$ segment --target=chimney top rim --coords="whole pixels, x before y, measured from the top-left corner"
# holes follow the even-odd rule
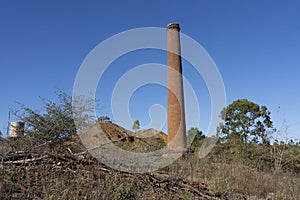
[[[176,29],[180,30],[180,26],[179,23],[175,22],[171,23],[170,22],[167,26],[168,29]]]

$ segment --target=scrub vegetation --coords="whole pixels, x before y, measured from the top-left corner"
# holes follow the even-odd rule
[[[183,156],[171,165],[152,173],[134,174],[117,171],[102,164],[92,157],[82,144],[76,132],[71,109],[71,97],[62,92],[58,92],[58,99],[57,103],[44,98],[45,105],[44,109],[38,111],[20,104],[20,109],[14,112],[18,119],[25,122],[25,136],[16,138],[0,138],[0,199],[296,199],[300,199],[300,143],[286,137],[287,133],[283,130],[278,130],[274,127],[267,107],[258,105],[245,99],[238,99],[222,110],[221,116],[223,120],[217,131],[219,139],[212,151],[204,158],[199,158],[202,143],[207,137],[196,127],[188,131],[187,139],[195,137],[190,147]],[[134,127],[135,132],[127,130],[111,122],[108,116],[101,116],[98,120],[110,140],[120,147],[129,151],[144,153],[165,147],[167,142],[165,133],[153,130],[153,137],[139,138],[138,134],[143,132]]]

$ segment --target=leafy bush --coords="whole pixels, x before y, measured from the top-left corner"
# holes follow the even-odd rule
[[[42,98],[44,105],[42,110],[35,110],[24,105],[25,104],[20,104],[20,109],[14,111],[13,113],[19,121],[25,122],[25,133],[27,137],[31,137],[36,139],[51,140],[63,140],[67,139],[76,134],[76,128],[79,129],[78,124],[91,123],[92,120],[90,118],[86,113],[90,112],[91,108],[95,102],[92,98],[88,101],[80,101],[80,98],[76,99],[72,99],[72,97],[61,91],[57,91],[56,94],[58,98],[57,102],[44,98]],[[80,105],[75,110],[78,111],[77,115],[80,119],[75,118],[79,123],[75,125],[74,118],[72,110],[72,102],[77,101],[77,105]]]

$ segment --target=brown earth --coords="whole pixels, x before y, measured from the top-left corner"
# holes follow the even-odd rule
[[[209,160],[200,160],[193,154],[188,153],[171,165],[155,172],[139,174],[120,172],[103,165],[91,156],[76,135],[69,140],[57,142],[49,141],[36,141],[25,137],[16,139],[0,139],[0,199],[275,199],[275,197],[283,197],[278,199],[297,199],[299,195],[299,176],[284,174],[279,176],[257,171],[256,169],[241,165],[227,165],[220,163],[213,163]],[[113,143],[124,149],[135,152],[149,152],[166,146],[167,136],[163,133],[152,129],[134,132],[129,131],[113,123],[100,123],[101,127]],[[280,186],[284,189],[279,190]]]

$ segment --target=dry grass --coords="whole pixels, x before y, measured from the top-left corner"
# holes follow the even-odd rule
[[[171,165],[157,172],[160,176],[154,176],[150,174],[134,174],[118,172],[103,165],[95,160],[87,154],[82,162],[59,156],[55,156],[36,162],[16,164],[5,164],[5,156],[2,148],[2,162],[0,156],[0,199],[219,199],[268,199],[300,199],[300,171],[275,171],[271,168],[263,168],[245,164],[244,160],[232,159],[228,152],[221,152],[217,149],[204,159],[199,159],[196,153],[188,153]],[[64,154],[68,148],[75,154],[84,151],[79,139],[75,138],[60,144],[48,144],[33,148],[37,143],[24,138],[23,140],[5,142],[6,147],[11,151],[25,150],[31,152],[50,152],[54,155]],[[138,139],[126,139],[117,144],[124,148],[135,151],[147,151],[163,146],[164,137],[159,136],[147,139],[146,143]],[[104,128],[108,133],[111,139],[127,138],[129,132],[116,125],[110,124],[105,124]],[[147,143],[157,144],[149,147]]]
[[[242,197],[245,198],[258,198],[265,199],[271,196],[275,199],[292,199],[296,200],[300,199],[300,176],[299,172],[293,172],[275,171],[271,169],[268,171],[260,171],[256,168],[250,167],[237,161],[230,163],[213,162],[210,158],[199,159],[195,156],[187,156],[179,160],[167,169],[171,174],[176,174],[181,177],[183,177],[187,180],[194,182],[202,183],[206,188],[209,195],[218,196],[223,199],[238,199]]]

